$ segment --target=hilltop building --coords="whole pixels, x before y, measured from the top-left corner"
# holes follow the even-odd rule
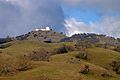
[[[50,31],[51,30],[50,27],[45,27],[47,28],[39,29],[35,29],[35,31]]]

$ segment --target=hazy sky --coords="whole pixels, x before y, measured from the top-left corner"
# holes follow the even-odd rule
[[[91,33],[92,32],[97,33],[101,33],[116,37],[120,37],[120,9],[119,4],[120,6],[120,0],[0,0],[0,37],[4,37],[8,35],[13,36],[23,34],[36,28],[41,28],[45,26],[50,26],[56,31],[64,32],[68,35],[71,35],[75,33],[80,33],[87,32]]]

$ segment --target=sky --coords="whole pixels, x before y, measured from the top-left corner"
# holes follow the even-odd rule
[[[55,30],[56,31],[60,32],[64,32],[66,35],[70,36],[76,33],[94,33],[105,34],[109,36],[118,37],[120,37],[120,10],[119,3],[120,5],[120,0],[0,0],[0,37],[13,36],[21,35],[37,28],[43,28],[47,26],[48,26]]]

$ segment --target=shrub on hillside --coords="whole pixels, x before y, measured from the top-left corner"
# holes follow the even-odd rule
[[[100,75],[103,77],[112,77],[112,73],[110,72],[106,72]]]
[[[32,68],[32,64],[27,60],[24,58],[14,59],[16,58],[12,59],[14,58],[6,58],[0,61],[0,76],[9,76],[13,75],[18,72],[20,71],[24,71],[28,70]]]
[[[56,48],[56,53],[59,54],[68,53],[68,51],[69,51],[67,46],[63,45],[63,46],[57,49]]]
[[[76,58],[87,60],[89,60],[90,59],[88,53],[85,51],[80,51],[76,56]]]
[[[79,50],[86,50],[84,49],[89,48],[93,45],[87,40],[83,40],[85,41],[77,41],[75,45],[75,49],[76,48]]]
[[[112,70],[116,72],[116,74],[120,74],[120,60],[115,60],[117,61],[114,61],[110,64],[112,68]]]
[[[56,49],[55,52],[56,54],[60,54],[67,53],[70,51],[74,51],[75,49],[75,47],[71,46],[64,45],[61,47]]]
[[[15,62],[13,60],[9,59],[4,59],[6,60],[2,60],[0,63],[0,76],[6,76],[13,75],[16,71],[16,66],[14,64]]]
[[[90,69],[89,65],[85,65],[84,67],[80,72],[80,73],[85,74],[89,74],[90,73]]]
[[[32,64],[29,62],[31,61],[29,61],[24,57],[23,57],[19,59],[16,64],[17,66],[17,70],[20,71],[26,71],[30,69],[32,69]]]
[[[120,52],[120,45],[118,46],[113,50]]]
[[[27,55],[27,56],[30,60],[41,61],[48,61],[50,56],[50,53],[43,49],[44,50],[41,50],[37,52],[38,51],[33,51],[33,52]]]
[[[11,64],[5,64],[7,63],[0,65],[0,76],[6,76],[13,75],[15,71],[14,66]]]

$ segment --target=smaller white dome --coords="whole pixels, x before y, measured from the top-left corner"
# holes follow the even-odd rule
[[[35,29],[35,31],[39,31],[39,29]]]
[[[49,31],[51,29],[48,27],[46,27],[46,31]]]

